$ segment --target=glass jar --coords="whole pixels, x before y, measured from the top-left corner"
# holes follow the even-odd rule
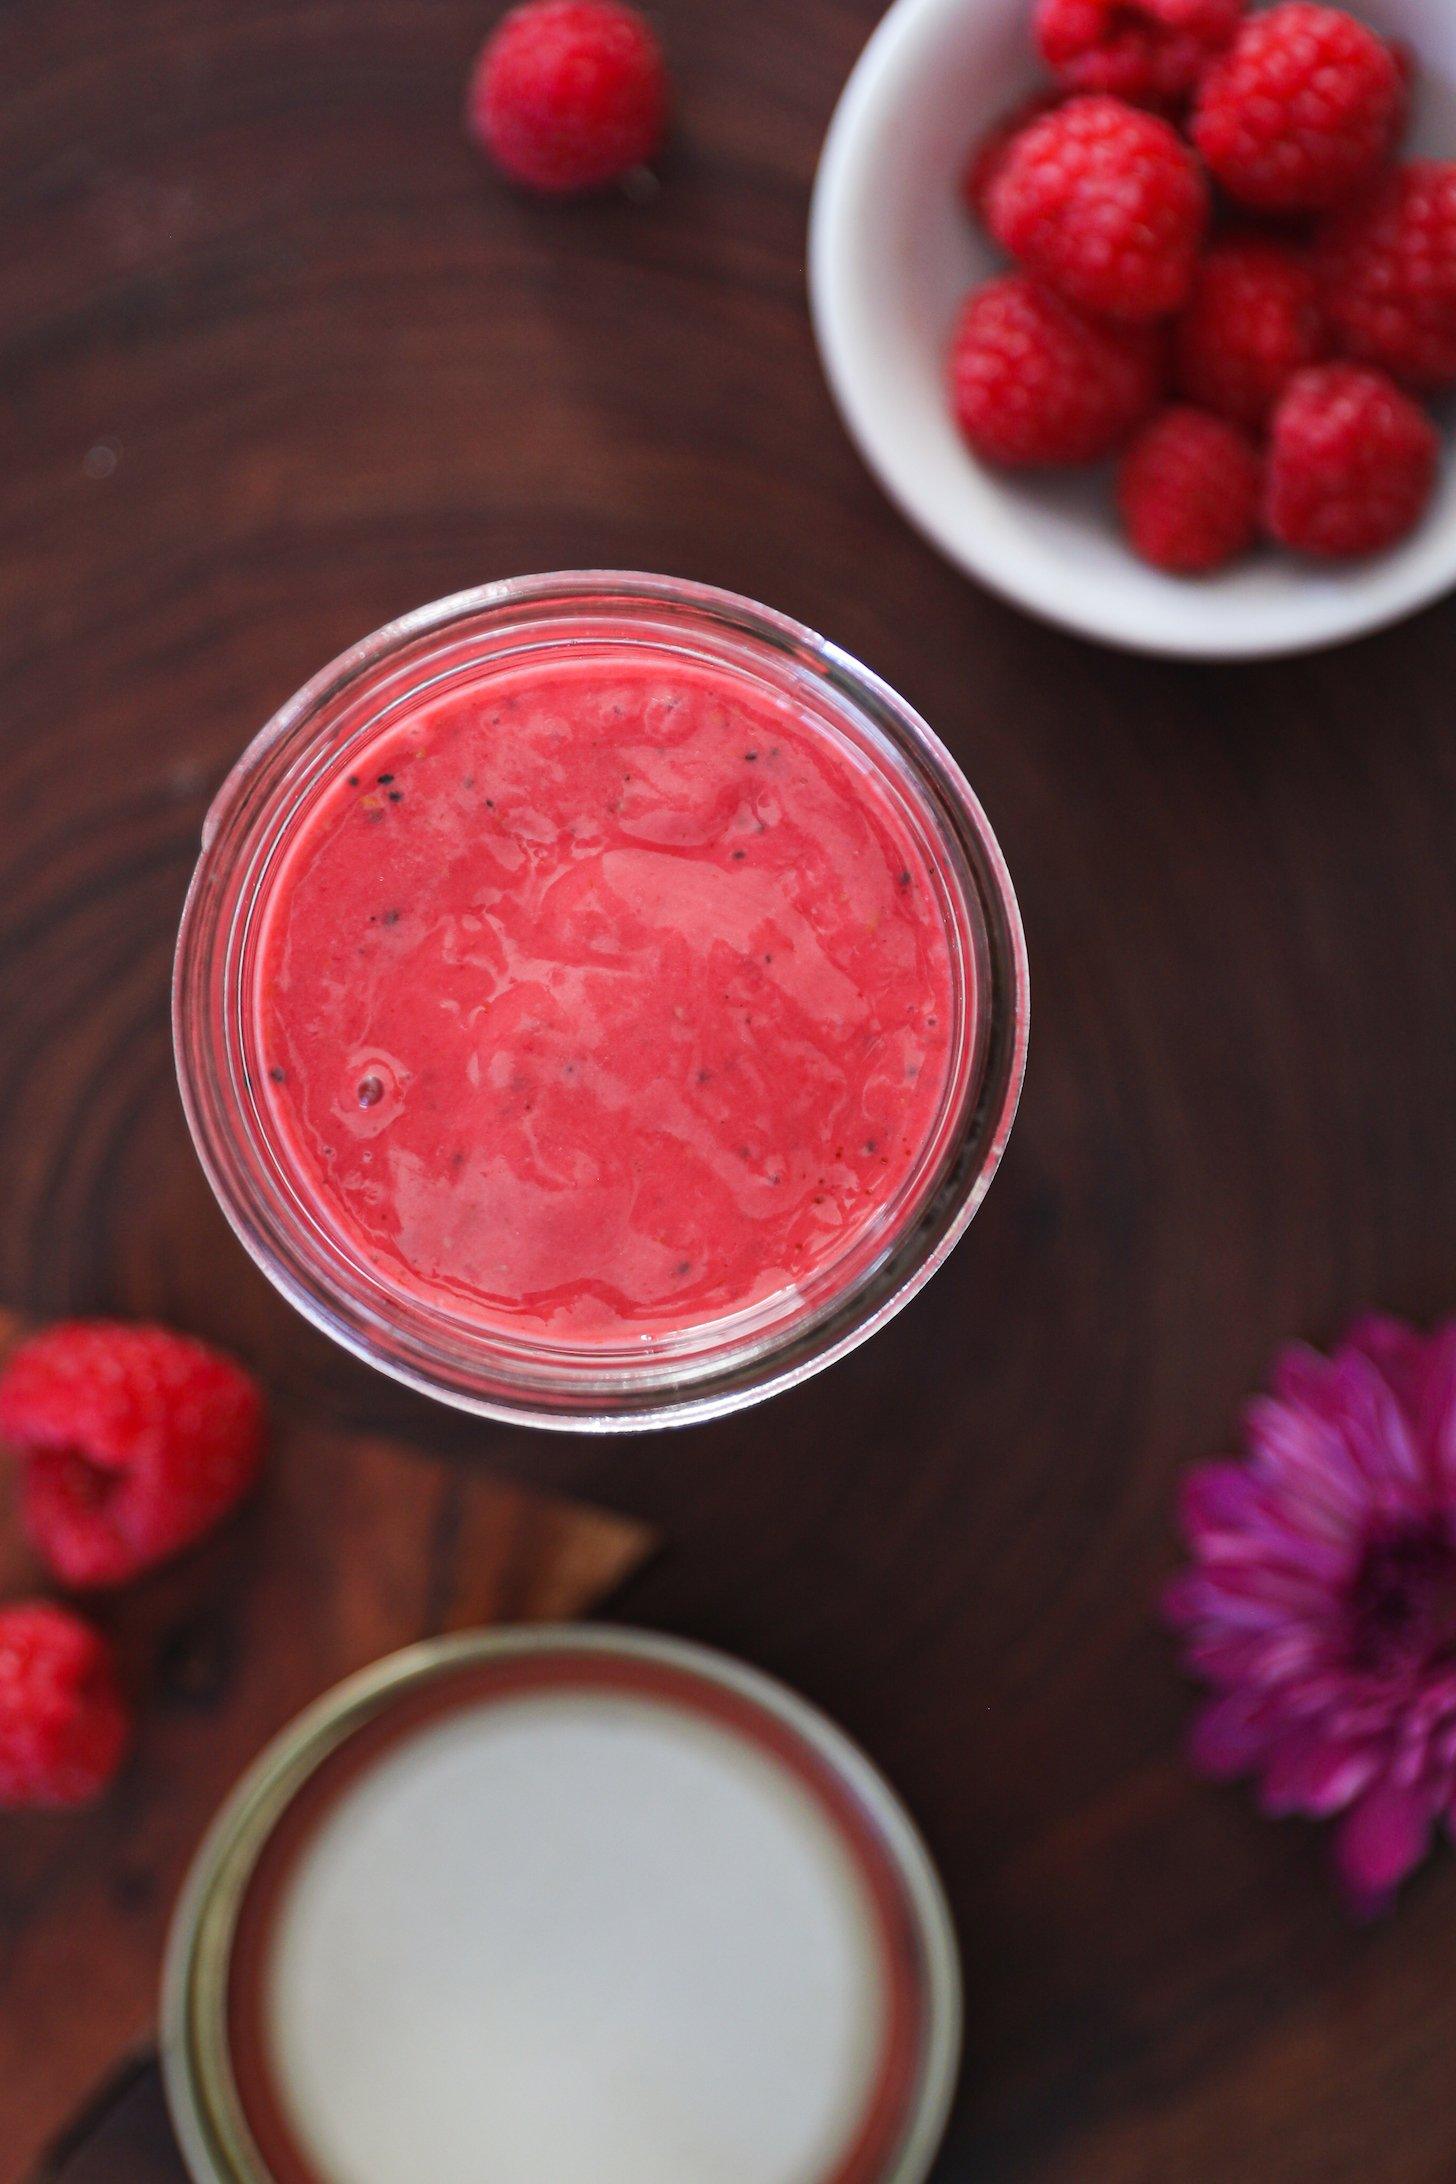
[[[864,1341],[907,1302],[943,1261],[976,1212],[1007,1143],[1023,1076],[1028,1020],[1027,961],[1016,900],[996,841],[966,779],[924,722],[882,682],[832,644],[769,609],[711,588],[649,575],[590,572],[524,578],[488,585],[418,610],[355,645],[290,699],[245,752],[213,803],[182,922],[174,984],[174,1035],[184,1109],[205,1170],[233,1229],[270,1279],[315,1324],[369,1363],[457,1407],[509,1420],[579,1430],[625,1430],[713,1418],[795,1384]],[[604,646],[727,676],[794,710],[888,798],[922,854],[946,937],[954,1019],[940,1107],[903,1180],[838,1258],[744,1309],[654,1335],[594,1344],[485,1325],[447,1298],[408,1292],[373,1263],[311,1193],[267,1097],[258,1014],[265,909],[286,853],[318,802],[385,732],[453,689]]]
[[[540,1625],[437,1638],[376,1663],[325,1695],[271,1743],[232,1793],[200,1848],[173,1917],[162,1994],[161,2048],[169,2109],[195,2184],[329,2184],[330,2177],[463,2175],[498,2132],[509,2173],[553,2174],[564,2128],[569,2173],[611,2175],[670,2171],[684,2144],[709,2147],[715,2177],[751,2147],[746,2173],[813,2177],[817,2184],[921,2184],[933,2164],[954,2092],[961,2046],[962,1986],[954,1926],[938,1876],[914,1824],[883,1776],[837,1726],[777,1681],[710,1649],[643,1631]]]

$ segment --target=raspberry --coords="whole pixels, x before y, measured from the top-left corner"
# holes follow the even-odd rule
[[[1215,56],[1230,43],[1243,16],[1245,0],[1039,0],[1035,20],[1036,36],[1043,58],[1064,84],[1077,91],[1110,94],[1135,103],[1172,107],[1186,99]]]
[[[1354,358],[1381,367],[1415,388],[1437,391],[1456,383],[1456,162],[1418,162],[1389,175],[1374,193],[1329,223],[1317,249],[1316,268],[1340,346]]]
[[[967,207],[975,217],[984,222],[987,218],[990,192],[1014,143],[1030,124],[1065,103],[1063,92],[1042,90],[996,119],[973,147],[962,176],[961,193]]]
[[[954,336],[951,359],[952,400],[957,421],[972,447],[987,460],[1010,467],[1069,466],[1095,461],[1119,445],[1153,408],[1161,389],[1165,352],[1160,330],[1095,324],[1024,274],[1003,276],[968,299]]]
[[[1137,552],[1152,565],[1177,575],[1206,574],[1229,564],[1252,545],[1258,533],[1262,478],[1261,464],[1253,443],[1234,425],[1201,409],[1177,405],[1166,410],[1138,436],[1125,457],[1119,484],[1119,502],[1127,531]]]
[[[191,1544],[232,1508],[256,1477],[262,1454],[264,1412],[257,1386],[235,1361],[199,1342],[161,1328],[96,1321],[58,1324],[17,1347],[0,1378],[0,1435],[20,1457],[22,1514],[30,1539],[64,1583],[77,1587],[119,1584]]]
[[[102,1790],[117,1771],[130,1739],[130,1719],[116,1681],[109,1647],[99,1634],[74,1614],[46,1602],[19,1603],[0,1609],[0,1804],[9,1807],[69,1807],[87,1802]]]
[[[1293,373],[1325,358],[1331,347],[1314,274],[1297,250],[1263,239],[1233,239],[1215,244],[1200,264],[1189,304],[1175,332],[1176,368],[1180,388],[1193,402],[1253,429],[1261,426]]]
[[[1431,419],[1385,375],[1352,364],[1314,366],[1293,379],[1274,417],[1265,516],[1272,535],[1286,546],[1325,558],[1350,558],[1376,552],[1397,543],[1417,526],[1429,503],[1437,479],[1440,439]]]
[[[1226,55],[1216,61],[1201,85],[1192,122],[1192,136],[1214,176],[1237,202],[1275,214],[1323,210],[1368,184],[1393,146],[1406,101],[1404,79],[1392,51],[1369,29],[1341,11],[1302,0],[1289,1],[1247,21]]]
[[[1085,310],[1129,321],[1153,319],[1176,311],[1187,298],[1209,214],[1208,191],[1191,153],[1167,122],[1110,97],[1079,98],[1029,127],[1014,143],[990,191],[990,225],[998,240],[1035,273]]]
[[[467,92],[467,129],[509,179],[545,194],[567,194],[601,188],[652,158],[661,146],[667,123],[668,81],[661,49],[646,19],[619,0],[527,0],[504,17],[476,60]]]

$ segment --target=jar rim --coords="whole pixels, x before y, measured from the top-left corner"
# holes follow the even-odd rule
[[[868,2168],[850,2163],[857,2183],[921,2184],[943,2137],[960,2064],[964,1993],[954,1923],[939,1875],[913,1819],[883,1774],[837,1723],[780,1681],[713,1647],[632,1627],[557,1624],[459,1632],[410,1646],[352,1675],[318,1699],[271,1741],[234,1787],[194,1857],[171,1921],[162,1980],[161,2057],[169,2110],[191,2174],[202,2184],[280,2184],[249,2119],[271,2105],[251,2059],[238,2069],[239,1947],[248,1984],[257,1984],[267,1940],[244,1930],[261,1898],[267,1933],[282,1901],[266,1860],[282,1843],[284,1871],[292,1871],[314,1836],[295,1824],[311,1790],[325,1818],[361,1774],[359,1744],[375,1739],[384,1758],[416,1724],[448,1715],[452,1683],[472,1703],[471,1676],[525,1677],[527,1690],[585,1692],[619,1672],[632,1679],[643,1700],[716,1716],[723,1733],[773,1753],[819,1795],[862,1880],[886,1890],[886,1933],[899,1960],[879,1975],[900,1985],[914,2039],[892,2066],[886,2053],[878,2063],[881,2149]]]
[[[514,578],[460,592],[391,621],[339,655],[282,706],[242,753],[212,803],[181,923],[173,984],[174,1039],[184,1111],[205,1172],[234,1231],[269,1278],[314,1324],[373,1366],[459,1408],[517,1423],[602,1432],[693,1422],[737,1409],[798,1382],[855,1347],[904,1306],[943,1261],[977,1210],[1005,1148],[1024,1075],[1028,1013],[1026,942],[1006,865],[983,811],[955,761],[918,714],[850,654],[782,614],[713,587],[633,572],[583,571]],[[625,642],[695,642],[747,675],[752,668],[821,708],[820,727],[863,740],[940,850],[944,888],[977,955],[963,1035],[969,1043],[957,1112],[941,1118],[914,1181],[921,1201],[883,1221],[875,1255],[837,1288],[783,1290],[754,1310],[588,1356],[485,1333],[400,1293],[354,1262],[303,1206],[273,1149],[247,1054],[244,954],[267,864],[288,830],[287,798],[337,759],[343,723],[454,647],[548,640],[595,616],[624,618]]]

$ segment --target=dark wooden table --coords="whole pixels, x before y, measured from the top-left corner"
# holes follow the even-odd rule
[[[340,1427],[428,1439],[456,1462],[583,1494],[664,1526],[672,1544],[613,1611],[736,1650],[806,1690],[862,1738],[917,1811],[947,1876],[963,1939],[970,2009],[964,2088],[937,2179],[1446,2184],[1456,2169],[1456,1873],[1444,1857],[1382,1927],[1352,1930],[1331,1896],[1318,1837],[1191,1782],[1179,1753],[1189,1699],[1153,1614],[1180,1467],[1223,1443],[1273,1344],[1293,1331],[1324,1338],[1367,1299],[1425,1317],[1456,1303],[1456,1047],[1455,608],[1338,656],[1260,670],[1199,672],[1103,654],[1023,620],[945,568],[887,508],[838,428],[814,359],[803,296],[806,196],[832,101],[876,14],[875,0],[661,0],[684,116],[655,201],[537,208],[481,181],[455,125],[462,71],[490,11],[475,0],[5,0],[0,7],[0,569],[0,734],[0,1297],[34,1311],[117,1308],[183,1321],[256,1359],[283,1403]],[[267,712],[344,643],[416,602],[504,573],[593,563],[672,570],[756,594],[836,636],[910,695],[961,757],[1000,831],[1027,913],[1036,1002],[1029,1089],[1009,1161],[969,1239],[928,1293],[868,1350],[773,1407],[690,1435],[603,1444],[483,1427],[438,1412],[345,1361],[281,1304],[232,1244],[191,1156],[172,1084],[165,1010],[171,939],[209,790]],[[0,2051],[34,2059],[19,2113],[0,2116],[4,2171],[61,2120],[55,2057],[90,1989],[125,1978],[139,2029],[175,1857],[164,1817],[177,1784],[144,1755],[126,1812],[77,1863],[65,1822],[0,1830]],[[36,1894],[87,1902],[95,1862],[133,1946],[114,1962],[78,1922],[38,1987],[27,1949]],[[311,1550],[324,1574],[340,1550],[321,1511]],[[356,1581],[338,1612],[376,1614]]]

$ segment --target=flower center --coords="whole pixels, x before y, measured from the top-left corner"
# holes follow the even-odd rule
[[[1377,1673],[1403,1669],[1427,1668],[1456,1662],[1456,1544],[1442,1525],[1410,1529],[1371,1541],[1351,1594],[1353,1656],[1357,1666]]]

